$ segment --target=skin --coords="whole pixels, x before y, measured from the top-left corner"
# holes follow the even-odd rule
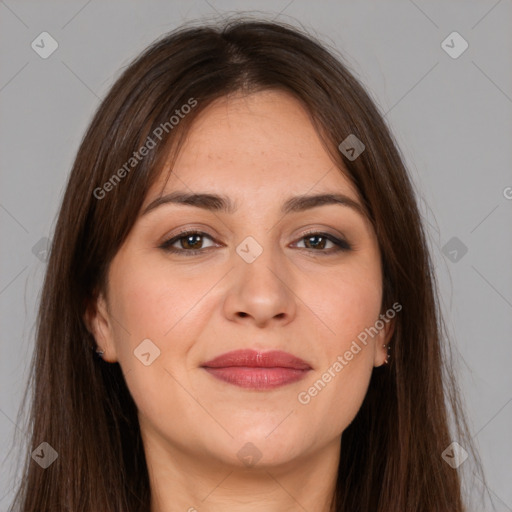
[[[236,213],[214,212],[190,205],[164,204],[140,216],[110,266],[107,295],[100,295],[87,320],[106,361],[119,363],[137,407],[152,489],[151,512],[188,511],[261,511],[307,510],[311,512],[327,512],[335,487],[342,432],[354,418],[364,399],[373,367],[383,365],[393,323],[389,321],[307,405],[298,402],[298,393],[308,390],[366,328],[374,325],[381,312],[382,273],[378,243],[370,222],[354,209],[334,203],[283,216],[280,205],[291,196],[324,193],[342,193],[360,203],[356,189],[331,161],[304,109],[294,98],[282,92],[268,91],[245,96],[238,95],[216,101],[197,117],[166,184],[166,171],[147,194],[141,213],[155,198],[177,190],[228,195],[238,206]],[[312,369],[303,380],[267,391],[245,389],[216,379],[200,366],[217,355],[239,348],[287,351],[309,363]],[[208,234],[191,240],[193,247],[204,251],[194,256],[170,253],[158,247],[188,227]],[[253,237],[264,250],[251,264],[243,260],[235,249],[248,236]],[[143,339],[151,339],[161,354],[147,367],[133,353]],[[332,252],[336,246],[325,238],[308,245],[309,231],[329,233],[350,243],[353,250]],[[250,467],[236,455],[248,441],[257,448],[246,448],[262,457]],[[190,251],[186,236],[172,245],[178,249]]]

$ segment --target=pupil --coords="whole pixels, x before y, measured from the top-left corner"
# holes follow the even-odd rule
[[[196,246],[198,243],[200,246],[200,242],[196,242],[196,244],[189,242],[195,238],[201,238],[201,236],[197,234],[192,234],[194,235],[188,235],[185,239],[185,244],[188,246]],[[189,248],[195,249],[199,247],[186,247]]]
[[[311,246],[314,248],[325,248],[325,241],[324,237],[315,235],[310,237],[306,238],[306,246]],[[185,238],[185,245],[189,248],[195,249],[198,248],[197,245],[201,246],[200,241],[202,235],[195,234],[189,235]],[[196,239],[196,243],[193,242],[194,239]],[[320,239],[323,242],[319,242]]]
[[[318,242],[318,239],[323,239],[323,237],[314,235],[306,239],[308,241],[306,245],[308,245],[311,240],[315,240],[315,238]],[[325,240],[324,239],[323,243],[317,244],[313,243],[314,248],[318,248],[320,245],[320,248],[324,248],[325,244]]]

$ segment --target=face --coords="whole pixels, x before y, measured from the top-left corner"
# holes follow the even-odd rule
[[[331,447],[339,447],[340,437],[362,404],[373,368],[384,363],[392,322],[381,321],[382,279],[379,248],[372,226],[362,213],[357,191],[330,159],[305,111],[296,100],[283,92],[267,92],[219,100],[202,112],[195,122],[167,181],[167,169],[149,192],[134,227],[110,266],[107,298],[100,296],[90,324],[99,346],[105,350],[104,360],[119,363],[138,409],[144,444],[158,446],[159,451],[196,460],[242,465],[252,456],[261,465],[282,465]],[[220,198],[196,197],[182,203],[176,195],[206,194]],[[327,194],[339,196],[337,200],[303,200]],[[230,352],[224,360],[212,360]]]

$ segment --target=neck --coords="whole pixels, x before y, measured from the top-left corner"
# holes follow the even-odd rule
[[[145,448],[151,488],[151,512],[224,512],[232,510],[243,512],[264,510],[268,512],[280,512],[288,510],[314,512],[332,512],[331,501],[335,491],[339,459],[340,438],[336,439],[329,445],[317,450],[313,453],[278,464],[256,464],[250,467],[239,464],[223,462],[206,456],[185,452],[177,446],[169,446],[168,442],[156,441],[153,437],[150,442],[145,444]]]

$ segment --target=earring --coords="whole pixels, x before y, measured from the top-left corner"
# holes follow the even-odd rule
[[[105,351],[98,347],[98,348],[95,349],[95,351],[99,358],[103,358],[102,357]]]
[[[384,343],[383,348],[387,349],[387,353],[386,358],[384,362],[385,365],[389,364],[390,356],[390,347]]]

